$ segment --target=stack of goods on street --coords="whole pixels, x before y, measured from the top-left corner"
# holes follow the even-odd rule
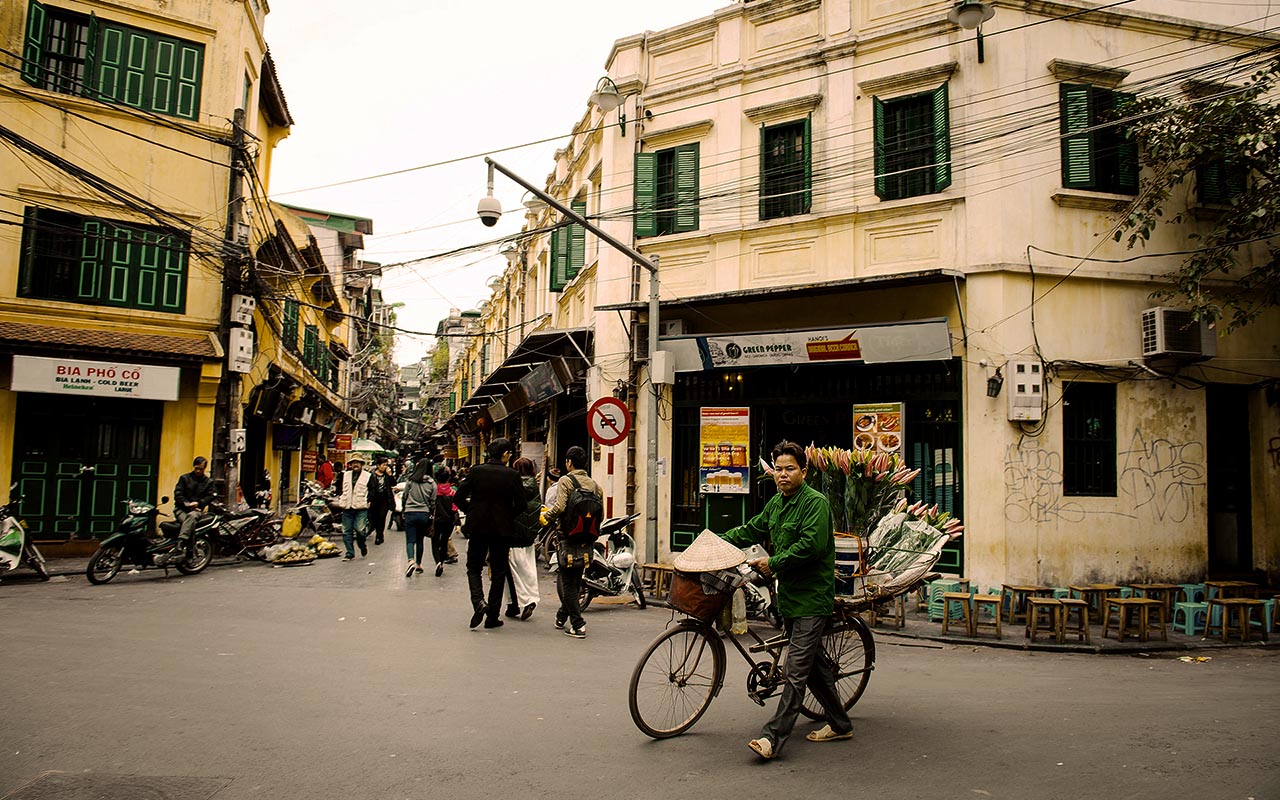
[[[264,551],[264,559],[270,563],[280,565],[293,565],[309,563],[316,559],[316,553],[300,542],[293,541],[267,547]]]
[[[319,534],[314,534],[307,543],[308,548],[318,557],[322,558],[338,556],[342,549]]]

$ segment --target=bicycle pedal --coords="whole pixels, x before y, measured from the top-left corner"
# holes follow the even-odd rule
[[[760,696],[758,692],[749,692],[748,697],[761,707],[765,707],[765,700]]]

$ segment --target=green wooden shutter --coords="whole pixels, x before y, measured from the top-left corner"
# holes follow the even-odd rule
[[[106,270],[106,303],[113,305],[130,306],[130,284],[131,263],[135,247],[133,239],[134,232],[126,228],[112,226],[110,238],[104,243],[107,249],[105,254]]]
[[[634,161],[634,198],[633,202],[634,218],[634,235],[638,237],[657,235],[656,197],[657,193],[656,176],[657,153],[636,153]]]
[[[1076,133],[1090,128],[1093,118],[1093,102],[1092,87],[1088,85],[1062,84],[1060,88],[1060,129],[1063,136],[1061,141],[1062,179],[1064,188],[1093,188],[1095,184],[1093,158],[1094,145],[1092,132]]]
[[[567,282],[575,278],[585,264],[585,241],[586,229],[581,225],[574,223],[569,226],[568,231],[569,244],[566,274]],[[572,210],[585,218],[587,206],[585,201],[576,201],[570,204]]]
[[[933,136],[935,167],[935,192],[943,191],[952,184],[951,152],[949,138],[949,111],[948,84],[944,83],[932,93],[934,125]]]
[[[23,61],[21,71],[23,81],[39,87],[44,69],[43,59],[46,27],[46,14],[44,4],[30,0],[23,49]]]
[[[812,114],[804,119],[803,135],[804,183],[803,206],[800,213],[810,213],[812,209]]]
[[[873,97],[873,139],[874,161],[874,192],[881,200],[886,199],[887,189],[887,181],[885,176],[886,164],[884,120],[884,103],[877,97]]]
[[[198,119],[200,107],[200,92],[204,51],[203,46],[178,42],[178,67],[176,78],[174,104],[176,116],[193,120]]]
[[[142,232],[135,283],[135,305],[140,308],[156,308],[160,306],[159,286],[160,256],[159,235],[152,232]]]
[[[1227,161],[1216,161],[1196,168],[1196,195],[1199,202],[1214,204],[1229,204],[1237,196],[1244,192],[1247,187],[1246,171]]]
[[[1117,149],[1117,181],[1114,191],[1121,193],[1136,193],[1138,189],[1140,167],[1139,160],[1139,149],[1137,143],[1132,137],[1130,126],[1122,124],[1114,128],[1113,140]],[[1133,103],[1135,99],[1134,94],[1114,92],[1111,107],[1114,108]]]
[[[764,220],[769,218],[769,210],[766,199],[769,188],[768,179],[768,166],[769,158],[767,150],[767,126],[761,125],[759,131],[760,135],[759,154],[759,176],[758,205],[759,219]]]
[[[77,299],[86,302],[96,302],[99,292],[101,254],[105,248],[106,226],[96,220],[87,220],[82,223],[80,265],[77,289]]]
[[[557,228],[551,233],[549,271],[549,291],[555,293],[562,292],[567,281],[567,249],[568,239],[567,232],[562,228]]]
[[[693,143],[675,147],[675,171],[676,211],[674,232],[686,232],[699,230],[699,177],[698,173],[699,161],[699,143]]]
[[[22,236],[19,286],[18,296],[33,296],[36,284],[36,255],[40,238],[40,232],[39,227],[41,223],[39,209],[33,206],[29,206],[24,209],[24,218]]]
[[[299,315],[299,302],[292,299],[285,299],[283,309],[282,330],[281,334],[282,342],[288,350],[296,352],[297,346]]]
[[[167,235],[159,239],[161,294],[158,310],[174,313],[182,313],[185,309],[185,294],[187,271],[187,251],[186,242],[177,236]]]

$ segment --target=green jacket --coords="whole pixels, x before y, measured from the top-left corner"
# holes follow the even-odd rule
[[[784,618],[808,616],[830,616],[834,610],[835,547],[828,501],[820,492],[806,484],[789,498],[779,492],[767,502],[762,512],[743,525],[720,534],[723,539],[739,546],[762,544],[773,552],[767,563],[779,580],[778,599],[779,611]]]

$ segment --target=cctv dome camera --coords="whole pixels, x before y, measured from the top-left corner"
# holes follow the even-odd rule
[[[477,207],[477,213],[484,225],[491,227],[495,225],[502,213],[501,205],[497,199],[491,195],[481,198]]]

